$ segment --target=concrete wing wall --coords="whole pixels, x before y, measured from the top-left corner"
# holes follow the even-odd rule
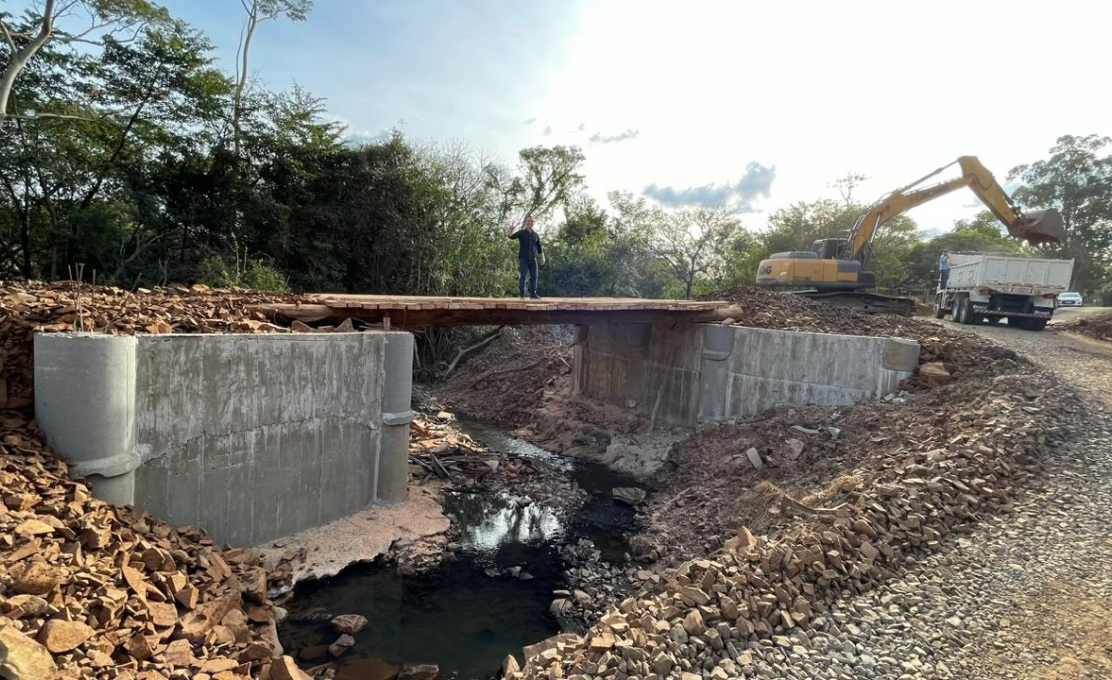
[[[913,373],[918,362],[919,344],[901,339],[803,333],[710,324],[666,326],[614,324],[593,326],[580,332],[575,354],[575,390],[582,395],[635,409],[663,421],[687,425],[755,415],[779,404],[845,405],[887,394]]]
[[[911,375],[918,363],[919,347],[917,343],[900,339],[794,332],[727,326],[703,326],[705,345],[698,418],[700,422],[718,422],[729,418],[753,416],[781,404],[847,405],[882,396],[896,389],[901,381]]]
[[[376,502],[397,502],[405,499],[412,337],[406,333],[351,333],[320,335],[162,335],[119,338],[100,336],[37,336],[36,341],[36,414],[57,451],[73,463],[76,475],[90,475],[94,492],[118,504],[130,503],[172,523],[203,527],[218,541],[236,545],[254,545],[337,519]],[[94,371],[83,380],[68,379],[60,366],[96,364],[105,347],[117,359],[115,372]],[[99,437],[99,443],[81,450],[72,443],[84,432]],[[112,412],[130,409],[130,414],[106,414],[98,403],[111,404]],[[108,419],[112,423],[103,433],[89,425]],[[89,415],[75,421],[71,413],[83,407]],[[130,466],[104,464],[108,461],[131,461]],[[115,374],[131,376],[129,382],[111,378]]]

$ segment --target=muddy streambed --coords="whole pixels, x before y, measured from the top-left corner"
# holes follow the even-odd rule
[[[597,464],[564,459],[489,425],[462,420],[459,428],[495,451],[530,459],[547,477],[571,479],[588,494],[585,501],[570,508],[552,508],[513,492],[449,492],[443,510],[453,520],[453,552],[436,571],[415,575],[402,575],[389,564],[379,562],[351,566],[335,577],[299,584],[288,603],[289,618],[278,630],[284,646],[305,669],[328,663],[343,680],[389,680],[407,666],[435,663],[442,678],[495,678],[506,654],[521,655],[521,648],[560,632],[560,624],[548,609],[557,591],[568,588],[564,573],[567,566],[559,548],[586,539],[592,542],[608,562],[623,562],[628,550],[628,535],[637,528],[634,509],[610,496],[613,488],[638,486],[634,481]],[[355,644],[337,657],[328,649],[339,636],[328,627],[332,617],[356,613],[369,619],[369,626],[355,635]]]

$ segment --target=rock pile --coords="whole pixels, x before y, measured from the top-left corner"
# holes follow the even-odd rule
[[[914,440],[896,441],[867,468],[854,471],[864,482],[843,488],[823,499],[826,509],[816,511],[797,501],[786,502],[802,517],[759,538],[743,527],[717,555],[683,563],[657,591],[628,599],[606,613],[584,637],[564,637],[527,650],[526,665],[513,678],[651,676],[729,678],[755,672],[754,663],[771,664],[773,675],[800,647],[792,637],[842,624],[826,614],[837,600],[889,580],[902,566],[938,549],[985,514],[1008,510],[1013,490],[1022,485],[1046,446],[1063,435],[1057,424],[1064,398],[1055,381],[1041,374],[1006,376],[963,386],[970,399],[950,412],[948,427],[943,420]]]
[[[0,411],[0,668],[0,677],[34,680],[56,677],[152,680],[168,678],[226,680],[259,676],[283,653],[276,632],[274,609],[267,597],[267,576],[256,555],[248,550],[221,550],[202,532],[188,527],[176,529],[136,510],[116,508],[93,498],[84,482],[69,480],[65,464],[44,448],[32,425],[14,411]]]
[[[1052,326],[1056,330],[1082,334],[1097,340],[1112,341],[1112,313],[1088,318],[1083,318]]]
[[[25,284],[2,283],[0,287],[0,351],[3,359],[0,374],[0,408],[17,408],[33,403],[32,378],[32,337],[34,332],[96,332],[116,335],[145,334],[230,332],[243,333],[266,332],[290,332],[288,328],[274,325],[261,313],[252,309],[255,305],[271,302],[298,302],[298,297],[236,290],[214,290],[200,284],[189,287],[178,286],[134,293],[117,288],[99,287],[69,283],[43,284],[39,283]]]

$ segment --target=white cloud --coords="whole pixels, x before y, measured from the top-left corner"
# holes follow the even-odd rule
[[[760,198],[769,196],[776,173],[775,167],[762,165],[754,162],[748,165],[744,176],[736,182],[724,184],[709,184],[678,189],[670,186],[661,187],[656,184],[651,184],[643,189],[642,193],[663,205],[676,208],[685,207],[725,207],[744,213],[756,212],[754,203]]]
[[[596,133],[589,138],[590,142],[596,144],[608,144],[626,141],[634,140],[640,135],[640,131],[636,129],[627,129],[626,131],[611,135]]]

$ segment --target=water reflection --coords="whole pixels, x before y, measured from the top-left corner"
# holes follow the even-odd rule
[[[533,503],[524,505],[515,498],[506,494],[494,495],[463,493],[450,493],[445,502],[445,513],[455,518],[455,524],[460,531],[458,540],[466,550],[489,554],[507,543],[536,544],[561,536],[563,532],[563,525],[552,509]]]

